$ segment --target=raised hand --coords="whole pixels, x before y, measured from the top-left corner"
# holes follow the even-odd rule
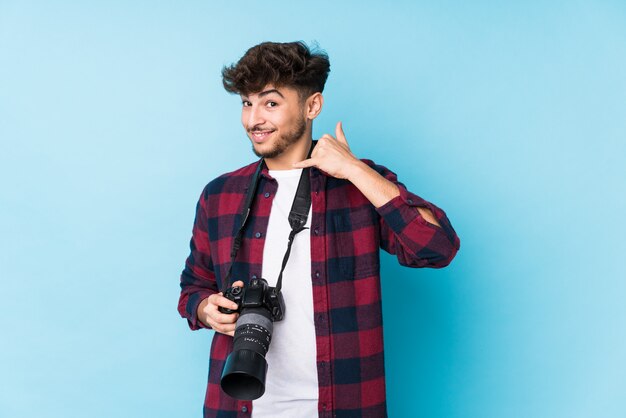
[[[350,179],[355,173],[355,168],[361,163],[351,151],[342,128],[342,122],[338,122],[336,126],[335,137],[328,134],[323,135],[318,141],[309,159],[294,163],[294,168],[316,167],[331,176],[342,179]]]

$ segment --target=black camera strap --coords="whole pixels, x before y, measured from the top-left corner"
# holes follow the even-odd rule
[[[284,256],[280,272],[277,280],[276,287],[277,292],[281,291],[283,273],[288,261],[295,236],[305,228],[311,203],[310,188],[309,168],[304,168],[302,172],[288,219],[292,230],[289,235],[288,242],[288,246]]]
[[[281,290],[283,273],[288,261],[295,236],[305,228],[311,203],[310,188],[309,168],[304,168],[302,171],[292,206],[288,218],[289,223],[292,229],[289,235],[288,245],[277,281],[276,287],[277,293]],[[233,265],[242,242],[243,233],[248,220],[257,190],[261,175],[262,170],[265,164],[263,159],[261,159],[249,185],[242,213],[242,222],[234,239],[231,251],[231,262],[226,276],[223,282],[228,285],[221,290],[225,292],[230,286]],[[315,142],[313,142],[307,158],[310,158]]]

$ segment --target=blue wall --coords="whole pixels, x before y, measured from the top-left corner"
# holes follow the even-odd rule
[[[149,1],[69,2],[2,0],[0,4],[0,330],[0,417],[200,417],[211,333],[189,331],[176,312],[179,274],[187,253],[195,202],[206,181],[254,159],[239,122],[240,103],[221,89],[220,68],[238,59],[248,47],[262,41],[316,40],[331,56],[332,69],[325,93],[325,108],[315,125],[315,136],[333,132],[336,121],[341,119],[354,153],[391,167],[413,191],[445,208],[463,242],[457,259],[445,270],[412,270],[399,267],[391,256],[383,255],[385,334],[390,416],[435,418],[626,417],[626,270],[624,266],[626,150],[626,4],[616,1],[521,2],[509,5],[486,2],[316,2],[298,6],[288,2]]]

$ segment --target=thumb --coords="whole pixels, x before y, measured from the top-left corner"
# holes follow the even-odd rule
[[[335,133],[336,139],[343,143],[343,144],[347,145],[347,140],[343,131],[342,123],[343,122],[339,121],[336,126],[336,131]]]
[[[244,287],[244,283],[240,280],[239,280],[233,283],[234,288],[235,287]]]
[[[293,167],[296,168],[307,168],[315,165],[315,161],[311,158],[299,162],[293,163]]]

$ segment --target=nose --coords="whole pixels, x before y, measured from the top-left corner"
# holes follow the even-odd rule
[[[256,126],[261,125],[265,122],[260,108],[254,105],[252,105],[244,108],[244,121],[247,129],[252,129]]]

